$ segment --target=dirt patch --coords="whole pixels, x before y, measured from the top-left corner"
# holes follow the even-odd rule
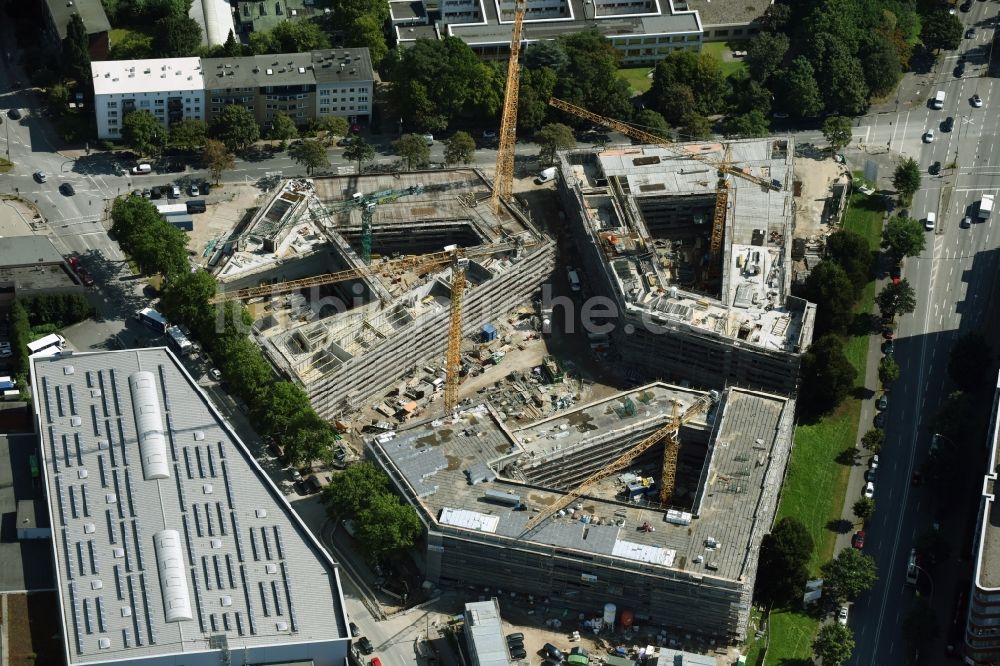
[[[824,235],[831,230],[823,221],[823,212],[827,201],[830,197],[834,183],[847,172],[846,167],[830,159],[815,159],[801,156],[796,158],[795,167],[795,180],[801,184],[801,190],[795,198],[796,212],[794,238],[807,238]]]
[[[9,654],[9,665],[14,666],[55,666],[63,663],[60,622],[58,615],[57,598],[55,592],[7,595],[7,616],[6,620]]]

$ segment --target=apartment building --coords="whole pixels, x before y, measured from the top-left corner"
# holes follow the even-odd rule
[[[244,106],[253,112],[262,129],[266,129],[280,112],[287,113],[299,126],[323,116],[342,116],[353,122],[370,119],[374,94],[374,74],[368,48],[332,49],[303,53],[224,58],[207,58],[202,60],[208,120],[210,124],[227,105],[236,104]]]
[[[184,119],[205,119],[205,100],[201,61],[195,57],[112,61],[95,61],[91,63],[94,89],[94,109],[97,123],[98,137],[102,139],[120,139],[123,120],[126,114],[138,110],[150,111],[165,127]]]

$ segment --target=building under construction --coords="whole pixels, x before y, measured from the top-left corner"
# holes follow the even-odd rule
[[[730,384],[787,394],[795,393],[801,356],[812,340],[815,305],[790,295],[794,150],[791,140],[769,138],[710,143],[620,147],[604,150],[571,151],[561,154],[561,194],[569,225],[580,253],[586,280],[584,291],[611,298],[618,314],[604,323],[613,323],[609,355],[629,376],[684,381],[700,387],[721,388]],[[732,163],[728,176],[720,180],[718,163]]]
[[[465,272],[466,285],[462,299],[463,331],[470,332],[530,301],[554,268],[555,244],[541,235],[521,212],[505,205],[497,215],[490,209],[490,184],[473,168],[384,175],[343,176],[284,182],[233,235],[219,244],[218,277],[225,291],[346,270],[357,270],[356,279],[314,286],[310,290],[250,301],[256,317],[255,334],[274,365],[305,388],[317,412],[327,419],[362,405],[367,398],[394,385],[404,374],[444,356],[448,340],[452,267],[439,265],[428,271],[417,258],[453,246],[476,249]],[[386,260],[415,256],[411,270],[386,269]]]
[[[666,629],[670,638],[684,644],[739,641],[745,638],[761,540],[772,524],[793,435],[794,401],[783,397],[737,388],[709,394],[662,383],[654,383],[573,409],[516,430],[509,430],[495,410],[483,404],[446,418],[425,422],[371,442],[368,453],[389,475],[402,495],[416,507],[427,531],[424,575],[434,584],[481,587],[528,601],[547,619],[580,613],[600,618],[607,603],[620,610],[619,623]],[[677,432],[670,505],[660,504],[659,486],[667,468],[663,445],[653,444],[628,464],[594,482],[592,477],[631,450],[638,450],[677,415],[700,403],[708,408],[684,421]]]

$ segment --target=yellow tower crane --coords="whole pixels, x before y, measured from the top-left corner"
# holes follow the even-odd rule
[[[444,405],[447,412],[453,411],[457,405],[460,375],[462,324],[462,299],[465,287],[465,270],[468,265],[469,259],[462,254],[461,249],[455,249],[452,267],[452,281],[449,334],[446,358],[446,379]]]
[[[664,452],[659,496],[661,504],[668,505],[672,497],[675,484],[679,442],[678,437],[678,430],[672,430],[666,437],[664,443]],[[678,420],[679,401],[672,400],[672,418],[674,422]]]
[[[512,34],[499,136],[496,166],[491,202],[491,206],[494,214],[499,214],[502,200],[510,199],[512,192],[518,104],[520,66],[519,60],[525,10],[525,0],[517,0],[514,15],[514,22]]]
[[[522,535],[526,534],[550,517],[582,496],[596,484],[621,470],[665,437],[675,437],[680,427],[711,407],[713,400],[711,393],[702,396],[679,416],[676,415],[677,407],[675,402],[674,414],[667,423],[642,440],[617,459],[593,474],[554,502],[532,517],[525,526]]]

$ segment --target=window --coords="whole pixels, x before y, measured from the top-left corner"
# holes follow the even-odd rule
[[[108,122],[109,126],[117,126],[119,120],[111,118],[113,119],[109,119]]]
[[[156,106],[163,106],[165,103],[165,101],[161,99],[158,99],[154,102]]]
[[[280,2],[276,2],[275,7],[275,14],[277,15],[281,15],[282,11]]]
[[[111,117],[117,117],[118,113],[117,111],[108,111],[108,116]]]
[[[726,37],[729,35],[729,31],[730,30],[726,29],[715,30],[715,36],[718,37]]]
[[[117,104],[118,105],[116,101],[110,101],[107,106],[109,107],[107,108],[117,108]]]
[[[738,28],[733,30],[733,36],[742,36],[744,31],[743,30]]]
[[[329,113],[329,107],[320,107],[319,111],[321,114],[325,114]]]

